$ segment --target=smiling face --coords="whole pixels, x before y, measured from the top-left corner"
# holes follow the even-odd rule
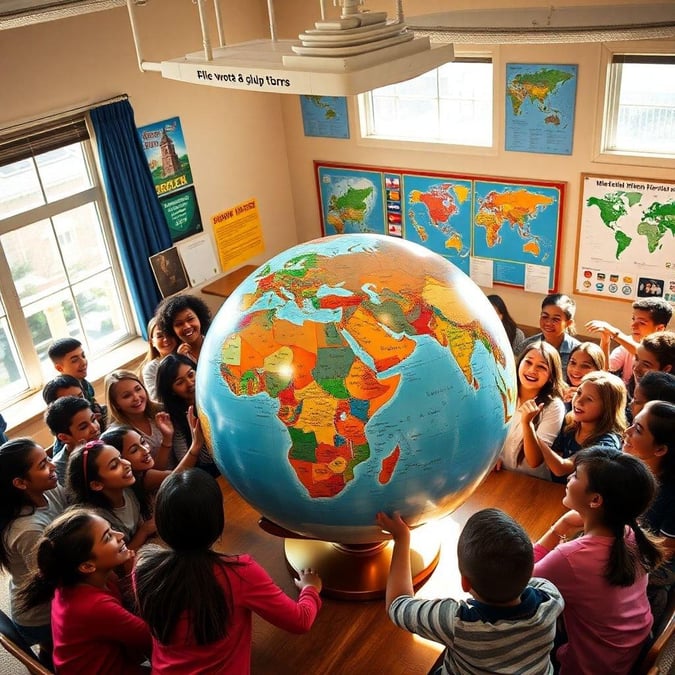
[[[30,453],[28,457],[28,461],[30,465],[23,477],[14,479],[14,485],[20,489],[24,489],[32,497],[40,497],[44,492],[55,488],[57,484],[57,475],[55,470],[55,466],[44,449],[37,444]]]
[[[172,327],[177,337],[183,342],[189,344],[199,343],[201,336],[201,324],[196,314],[190,309],[185,309],[176,314],[172,323]]]
[[[656,324],[652,318],[649,311],[640,309],[633,309],[630,326],[631,330],[631,336],[636,342],[640,342],[643,338],[652,333],[665,329],[664,324]]]
[[[81,346],[65,355],[59,363],[55,365],[57,371],[67,375],[70,375],[80,380],[86,378],[87,374],[88,362],[86,358],[85,353]]]
[[[130,462],[122,458],[118,450],[111,446],[105,445],[97,457],[96,463],[98,479],[90,481],[90,486],[92,490],[116,490],[130,487],[135,481],[135,479]]]
[[[582,516],[590,507],[590,503],[592,496],[589,487],[588,477],[586,472],[586,468],[583,464],[576,467],[574,472],[568,476],[565,493],[562,503],[566,508],[578,511]]]
[[[570,322],[567,318],[563,309],[556,305],[547,305],[542,308],[539,324],[541,331],[546,341],[556,344],[561,340]]]
[[[144,387],[139,381],[132,379],[124,379],[116,382],[111,391],[115,405],[122,414],[130,417],[142,415],[145,411],[148,400],[148,396]]]
[[[595,363],[588,353],[577,348],[571,355],[567,367],[566,373],[570,385],[578,387],[584,375],[598,369]]]
[[[177,346],[176,339],[171,335],[164,333],[157,325],[152,329],[151,342],[153,346],[162,358],[163,357],[174,352]]]
[[[579,423],[595,423],[602,418],[604,409],[604,405],[597,386],[590,382],[583,382],[578,388],[573,397],[572,402],[572,410],[575,421]]]
[[[106,572],[112,570],[128,561],[132,554],[125,543],[123,534],[112,529],[106,520],[96,515],[92,515],[90,530],[93,543],[89,561],[98,572]]]
[[[186,364],[180,364],[177,371],[176,376],[172,385],[172,391],[179,397],[189,403],[194,403],[195,393],[195,372],[193,368]]]
[[[536,349],[531,349],[525,354],[518,367],[518,373],[520,388],[521,392],[530,394],[533,399],[539,391],[548,383],[551,376],[551,372],[548,363],[542,354]]]
[[[667,452],[667,446],[657,444],[649,428],[650,416],[648,407],[639,412],[635,417],[633,423],[625,431],[623,437],[623,451],[641,459],[651,466],[657,465],[659,461],[658,458]]]
[[[128,461],[131,465],[132,471],[137,472],[142,472],[154,467],[154,462],[146,439],[135,431],[128,431],[123,438],[122,458]]]
[[[641,411],[642,411],[648,400],[639,383],[635,387],[634,395],[632,400],[630,404],[631,413],[634,420]]]
[[[656,355],[642,345],[638,345],[633,366],[633,373],[637,384],[644,374],[649,371],[657,370],[661,370],[661,365]]]
[[[100,432],[100,426],[95,414],[90,408],[85,408],[72,415],[68,433],[61,433],[56,435],[60,440],[70,446],[74,446],[78,444],[98,439]]]

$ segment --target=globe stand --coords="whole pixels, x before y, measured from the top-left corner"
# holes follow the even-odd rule
[[[349,545],[304,538],[263,518],[258,522],[262,529],[274,535],[284,537],[284,551],[287,564],[296,574],[303,569],[316,569],[322,578],[322,595],[339,599],[364,601],[384,598],[393,549],[393,541]],[[424,583],[434,571],[438,563],[440,554],[440,543],[434,531],[423,526],[411,531],[411,563],[413,584],[416,588]]]

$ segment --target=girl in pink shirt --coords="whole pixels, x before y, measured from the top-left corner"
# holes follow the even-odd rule
[[[247,675],[250,671],[253,612],[280,628],[302,634],[310,629],[321,605],[319,594],[322,582],[313,570],[302,570],[295,584],[300,590],[299,600],[293,600],[277,587],[267,573],[248,555],[222,555],[210,549],[221,535],[224,524],[222,493],[215,479],[200,469],[189,469],[165,479],[157,494],[155,518],[158,533],[169,548],[146,547],[139,555],[134,577],[140,615],[148,622],[153,636],[152,673],[230,673],[234,675]]]
[[[127,547],[122,533],[111,529],[110,524],[92,511],[77,508],[64,512],[47,527],[37,545],[37,571],[19,593],[19,603],[26,609],[51,600],[51,621],[54,647],[53,660],[56,671],[61,675],[78,675],[82,673],[96,673],[100,675],[134,675],[146,672],[140,664],[150,654],[151,642],[149,629],[141,619],[124,608],[114,569],[130,563],[134,554]]]
[[[533,576],[547,579],[558,587],[566,604],[563,615],[568,641],[557,650],[561,675],[594,675],[599,672],[624,675],[630,672],[651,629],[652,617],[646,593],[647,573],[662,561],[662,550],[638,524],[637,519],[649,506],[656,492],[656,483],[649,469],[641,460],[616,450],[597,446],[582,450],[575,455],[575,471],[569,476],[563,504],[571,510],[560,518],[535,545],[535,564]],[[580,531],[581,537],[567,541]]]

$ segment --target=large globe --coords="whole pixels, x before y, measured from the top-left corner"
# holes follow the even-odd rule
[[[384,538],[374,521],[377,511],[398,511],[413,526],[443,517],[463,503],[490,470],[501,448],[516,400],[514,357],[500,321],[483,293],[463,272],[440,256],[416,244],[384,236],[357,234],[329,237],[298,245],[274,257],[251,274],[222,306],[209,329],[200,356],[197,373],[197,408],[217,465],[235,490],[267,519],[303,536],[348,544],[374,542]]]

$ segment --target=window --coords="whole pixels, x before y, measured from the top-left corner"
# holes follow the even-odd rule
[[[460,58],[413,79],[374,90],[358,97],[362,120],[362,133],[364,137],[468,146],[490,147],[493,142],[493,70],[491,58]]]
[[[675,155],[675,55],[640,55],[614,54],[609,65],[609,75],[605,107],[602,152],[666,157]]]
[[[0,402],[7,403],[37,389],[56,373],[46,353],[53,339],[70,336],[80,339],[90,360],[131,338],[133,325],[125,295],[118,282],[122,277],[115,257],[102,191],[99,185],[84,120],[80,119],[15,138],[0,138]]]

